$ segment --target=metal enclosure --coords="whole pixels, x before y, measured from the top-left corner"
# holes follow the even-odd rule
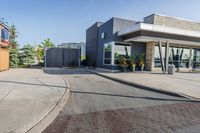
[[[76,49],[60,48],[51,48],[46,51],[46,67],[79,67],[80,65],[80,49]]]

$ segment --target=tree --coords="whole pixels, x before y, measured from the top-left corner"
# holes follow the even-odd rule
[[[55,46],[48,37],[46,40],[45,40],[41,43],[43,48],[47,47],[48,48],[54,47]]]
[[[44,58],[44,49],[46,48],[50,48],[55,46],[48,37],[47,39],[42,42],[40,46],[39,44],[39,47],[37,49],[37,57],[40,64],[41,62]]]
[[[20,55],[19,53],[20,57],[19,55],[20,59],[20,65],[30,65],[34,63],[35,54],[35,50],[34,47],[29,44],[25,45],[24,46],[20,51]]]
[[[10,60],[9,64],[10,62],[10,67],[16,68],[17,66],[18,68],[19,60],[19,46],[16,40],[17,36],[18,38],[16,29],[15,25],[12,25],[10,28],[10,41],[9,50],[10,56]]]

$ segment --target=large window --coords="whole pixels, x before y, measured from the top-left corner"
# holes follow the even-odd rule
[[[174,64],[176,68],[189,68],[190,51],[190,49],[184,48],[170,47],[169,50],[169,54],[170,52],[169,57],[169,64]]]
[[[192,55],[193,63],[192,61],[193,68],[198,68],[199,70],[200,66],[200,49],[193,49],[192,51]]]
[[[108,43],[104,44],[104,64],[111,64],[112,62],[112,43]]]
[[[115,63],[115,65],[119,64],[119,59],[120,57],[124,57],[127,59],[125,60],[130,60],[131,51],[131,47],[130,44],[126,44],[117,42],[112,42],[108,43],[105,43],[104,46],[104,61],[103,59],[104,64],[110,64],[114,65]],[[113,60],[113,64],[112,62]]]
[[[124,44],[116,43],[114,47],[114,62],[115,64],[119,64],[119,59],[120,57],[124,57],[127,59],[125,60],[130,60],[131,48],[131,46],[127,44]]]
[[[154,55],[155,67],[161,67],[161,61],[160,57],[159,48],[158,46],[155,46],[155,54]],[[165,47],[162,46],[162,51],[163,55],[162,55],[165,61],[165,53],[164,55],[165,51]]]
[[[184,48],[173,47],[169,47],[169,56],[168,61],[169,59],[169,64],[174,64],[176,68],[189,68],[190,51],[190,49]],[[161,61],[159,51],[159,49],[157,45],[155,48],[154,62],[155,60],[155,67],[161,67]],[[162,46],[162,51],[164,60],[165,62],[165,48],[166,47]]]

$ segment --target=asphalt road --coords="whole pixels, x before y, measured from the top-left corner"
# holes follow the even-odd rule
[[[161,133],[164,132],[199,133],[200,129],[200,102],[192,102],[187,99],[183,98],[170,96],[136,88],[121,84],[101,77],[87,72],[82,70],[65,70],[55,73],[60,74],[66,74],[67,79],[71,86],[71,96],[68,102],[65,107],[59,115],[47,129],[42,132],[45,133],[105,133],[133,133],[144,132],[153,133],[157,132]]]

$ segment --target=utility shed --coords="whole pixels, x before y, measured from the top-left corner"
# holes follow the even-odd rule
[[[81,57],[80,49],[70,48],[51,48],[46,51],[46,67],[79,67],[80,65],[80,55]]]

